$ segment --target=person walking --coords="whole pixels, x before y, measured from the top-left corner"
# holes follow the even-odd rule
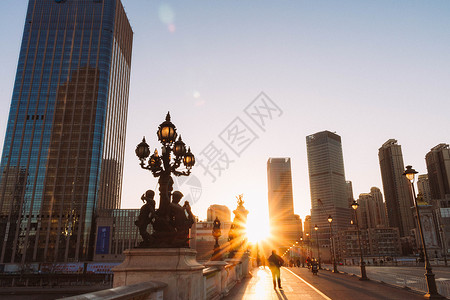
[[[274,289],[276,289],[276,284],[278,281],[278,288],[282,290],[281,284],[280,271],[280,267],[284,264],[284,260],[279,256],[277,255],[275,250],[272,250],[272,255],[268,258],[269,266],[270,269],[272,274]]]

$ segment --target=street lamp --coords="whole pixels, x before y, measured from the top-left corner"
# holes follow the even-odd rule
[[[309,233],[306,233],[306,237],[307,249],[307,255],[308,257],[313,255],[311,253],[310,240]]]
[[[361,245],[360,230],[358,222],[358,218],[356,210],[358,209],[359,205],[355,200],[354,200],[351,206],[354,210],[355,214],[355,216],[357,231],[358,240],[360,252],[360,260],[361,276],[360,280],[369,280],[369,279],[366,274],[365,262],[364,261],[362,247]]]
[[[170,120],[170,114],[168,111],[165,121],[159,125],[157,132],[158,139],[162,145],[160,154],[156,148],[153,154],[151,154],[149,145],[146,143],[145,136],[142,140],[136,147],[135,152],[140,161],[141,168],[151,171],[154,177],[158,177],[160,200],[159,208],[156,212],[152,237],[156,239],[152,244],[167,247],[187,246],[185,239],[188,241],[188,237],[184,236],[189,232],[190,225],[180,226],[169,221],[171,218],[171,204],[170,199],[172,195],[173,185],[174,182],[171,175],[180,176],[189,176],[192,168],[195,163],[195,157],[191,152],[189,147],[186,152],[186,145],[178,135],[176,127]],[[189,204],[186,200],[184,207],[175,208],[179,211],[183,210],[189,220],[193,218]],[[178,170],[182,163],[186,169]],[[143,241],[147,244],[151,241]]]
[[[314,227],[314,229],[316,233],[317,250],[318,254],[318,263],[319,269],[321,269],[321,265],[320,250],[319,246],[318,231],[319,228],[317,224]]]
[[[339,273],[339,271],[337,269],[335,253],[335,248],[334,244],[332,228],[332,223],[333,219],[330,214],[328,217],[328,221],[330,226],[330,243],[331,241],[330,250],[330,254],[332,258],[333,262],[333,273]]]
[[[220,252],[220,246],[218,242],[219,239],[221,235],[221,228],[220,230],[221,223],[217,215],[213,223],[212,236],[213,236],[215,240],[215,244],[213,248],[213,254],[211,258],[211,260],[218,261],[222,260],[222,256]]]
[[[411,189],[413,196],[419,230],[420,237],[424,252],[425,263],[426,275],[425,273],[427,283],[428,291],[427,295],[426,293],[424,298],[437,299],[446,299],[438,293],[435,278],[435,276],[432,271],[432,268],[429,262],[423,232],[421,223],[420,214],[417,203],[417,198],[415,192],[414,184],[415,174],[419,173],[416,171],[410,165],[405,167],[406,169],[403,174],[411,183]]]

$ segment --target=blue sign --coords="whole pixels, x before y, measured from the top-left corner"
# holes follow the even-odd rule
[[[96,254],[109,254],[110,231],[110,226],[98,226],[97,237],[96,250]]]

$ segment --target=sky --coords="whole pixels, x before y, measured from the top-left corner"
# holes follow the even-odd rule
[[[341,135],[346,179],[352,181],[354,196],[368,192],[373,185],[382,189],[377,150],[387,139],[395,138],[402,147],[405,165],[411,164],[420,174],[426,173],[425,155],[434,145],[450,142],[450,1],[233,1],[176,1],[122,0],[134,33],[122,201],[122,208],[139,208],[142,204],[140,197],[146,189],[157,189],[157,179],[139,166],[134,150],[144,135],[152,150],[158,146],[156,130],[169,110],[180,135],[198,159],[189,178],[180,178],[176,186],[190,201],[194,213],[204,220],[209,204],[225,204],[233,210],[236,206],[236,196],[242,194],[249,213],[249,222],[267,223],[268,212],[266,163],[269,157],[290,157],[292,166],[294,210],[302,219],[309,214],[311,205],[305,137],[325,129]],[[3,144],[27,5],[27,0],[1,0],[0,8],[0,146]],[[252,115],[256,106],[263,117]]]

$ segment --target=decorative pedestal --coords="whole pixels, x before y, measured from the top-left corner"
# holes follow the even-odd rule
[[[196,261],[196,251],[188,248],[152,248],[142,249],[137,249],[124,250],[125,258],[124,262],[113,269],[114,275],[113,287],[129,285],[149,281],[160,281],[168,284],[168,286],[164,291],[164,299],[190,299],[195,300],[203,298],[203,272],[204,266],[200,264]]]

